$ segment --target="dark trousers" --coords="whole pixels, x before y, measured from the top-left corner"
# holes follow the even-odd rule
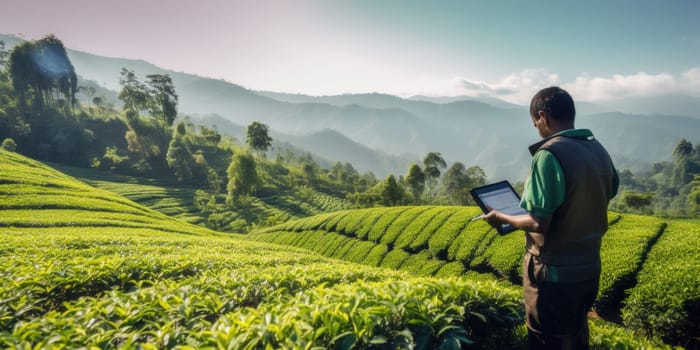
[[[547,271],[545,266],[535,257],[526,252],[523,264],[523,281],[526,321],[528,328],[528,341],[530,349],[589,349],[589,335],[587,315],[597,295],[599,284],[599,279],[571,283],[551,282],[546,280]]]

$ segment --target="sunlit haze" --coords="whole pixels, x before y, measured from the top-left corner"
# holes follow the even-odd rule
[[[525,103],[534,90],[555,83],[569,89],[581,100],[597,101],[621,97],[639,97],[671,94],[700,95],[700,1],[597,1],[577,2],[545,1],[356,1],[170,1],[166,0],[74,1],[5,0],[0,3],[0,33],[18,35],[26,39],[37,39],[49,33],[55,34],[67,47],[100,55],[142,59],[164,68],[222,79],[256,90],[325,95],[348,93],[380,92],[398,95],[491,96],[518,103]]]

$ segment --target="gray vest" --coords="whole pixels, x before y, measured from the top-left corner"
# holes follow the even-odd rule
[[[532,155],[538,151],[546,149],[556,157],[562,167],[565,177],[565,199],[561,206],[554,212],[548,232],[542,233],[526,232],[526,249],[544,264],[556,266],[560,282],[573,282],[600,277],[600,253],[601,239],[608,227],[607,214],[608,203],[614,191],[613,187],[614,167],[609,155],[599,142],[592,138],[580,137],[554,136],[529,147]]]

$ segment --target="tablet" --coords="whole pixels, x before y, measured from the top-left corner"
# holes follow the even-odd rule
[[[520,207],[520,198],[508,181],[499,182],[480,187],[474,188],[470,190],[472,196],[484,213],[488,213],[491,209],[500,211],[506,214],[513,215],[528,214],[526,210]],[[517,230],[514,226],[508,224],[504,224],[496,229],[501,234],[505,234]]]

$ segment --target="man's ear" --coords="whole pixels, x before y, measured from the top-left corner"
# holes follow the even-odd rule
[[[538,119],[541,119],[541,123],[545,123],[543,124],[547,126],[549,125],[549,118],[548,120],[547,115],[544,111],[540,110],[539,112],[538,110]]]

